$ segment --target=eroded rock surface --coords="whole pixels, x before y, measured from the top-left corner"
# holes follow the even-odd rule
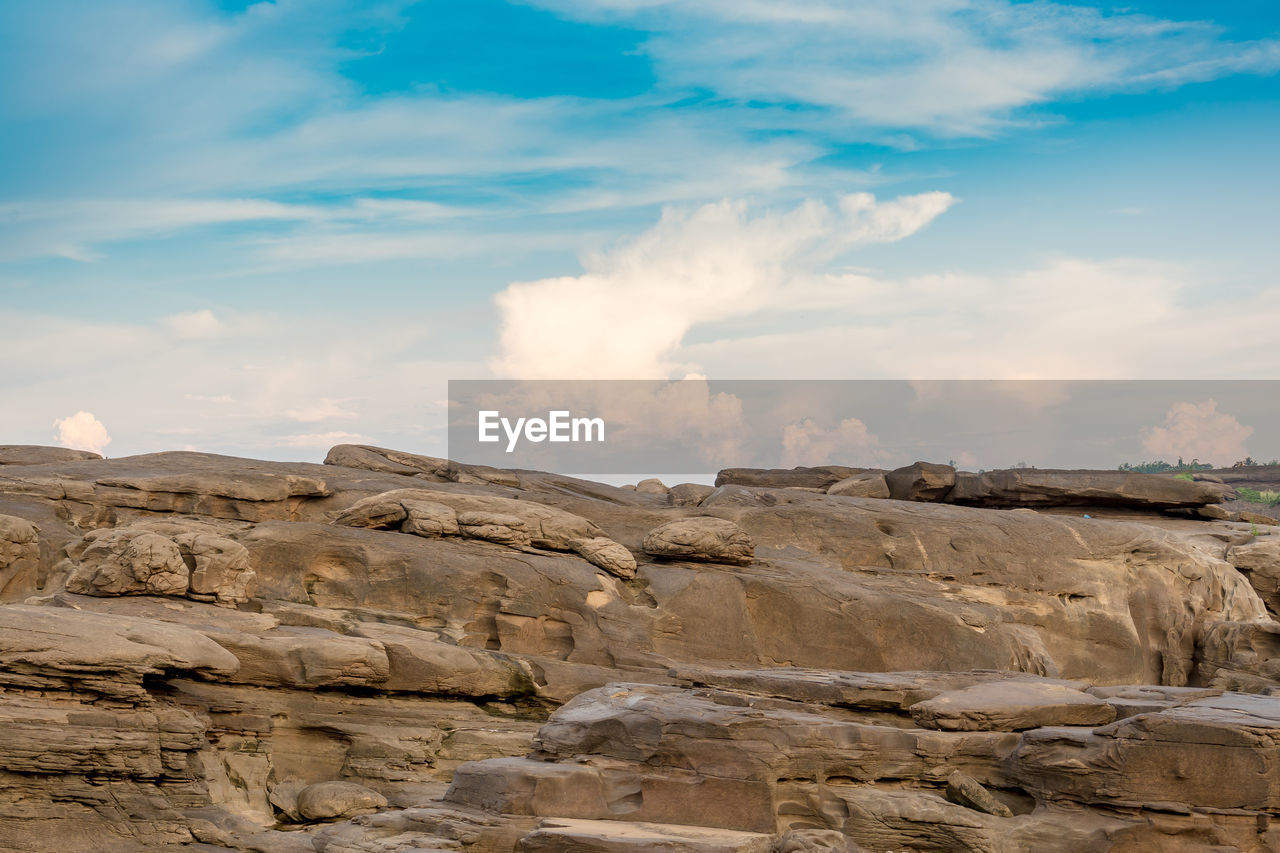
[[[913,501],[886,499],[884,474],[840,467],[732,474],[719,486],[623,489],[557,475],[483,468],[379,448],[340,446],[325,465],[271,463],[185,452],[108,460],[35,452],[0,470],[0,848],[27,851],[252,850],[256,851],[553,850],[1266,850],[1275,848],[1279,653],[1273,537],[1242,524],[1134,514],[1114,519],[940,504],[926,468],[912,474]],[[852,478],[878,497],[834,485]]]

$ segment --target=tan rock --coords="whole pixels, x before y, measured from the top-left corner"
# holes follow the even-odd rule
[[[379,495],[375,495],[359,501],[341,512],[333,523],[343,526],[377,529],[387,529],[399,526],[408,516],[407,511],[400,500]]]
[[[250,565],[249,553],[243,546],[233,540],[207,533],[191,532],[177,535],[174,540],[190,569],[189,592],[197,596],[210,596],[223,604],[235,604],[250,600],[255,573]]]
[[[407,515],[400,528],[402,532],[425,537],[437,537],[460,534],[457,519],[457,512],[448,505],[432,501],[405,499],[400,502]]]
[[[190,580],[188,567],[177,544],[163,536],[143,530],[126,528],[94,530],[83,538],[84,549],[75,568],[67,581],[67,591],[89,595],[183,595],[187,592]]]
[[[951,466],[919,461],[911,465],[886,473],[885,478],[891,497],[896,500],[927,501],[941,501],[946,499],[956,482],[956,471]]]
[[[1097,471],[1018,468],[993,471],[959,478],[948,499],[956,503],[993,507],[1026,506],[1122,506],[1151,509],[1201,506],[1218,503],[1223,499],[1222,486],[1213,483],[1189,481],[1165,476],[1124,471]]]
[[[746,565],[754,560],[754,544],[750,536],[736,524],[725,519],[710,517],[694,517],[669,522],[650,531],[644,538],[642,546],[645,553],[655,556],[688,560]]]
[[[671,505],[676,506],[699,506],[704,499],[715,491],[715,487],[703,484],[687,483],[682,483],[670,488]]]
[[[531,537],[525,521],[518,516],[495,512],[477,511],[470,511],[457,514],[458,529],[463,537],[486,540],[513,547],[525,547],[531,545]]]
[[[616,542],[605,537],[596,537],[589,539],[574,540],[571,544],[573,550],[589,562],[620,578],[634,578],[637,565],[634,557],[628,549]]]
[[[978,780],[960,771],[955,771],[947,778],[946,794],[948,799],[957,804],[999,817],[1014,817],[1009,807],[994,797]]]
[[[297,812],[307,820],[330,820],[377,812],[387,806],[387,799],[380,794],[361,785],[343,781],[327,781],[306,786],[297,796]]]
[[[58,447],[27,445],[0,445],[0,465],[34,465],[52,463],[85,461],[103,459],[101,455],[94,452]]]
[[[827,494],[838,496],[888,499],[891,495],[886,479],[885,471],[869,470],[854,475],[831,485],[827,490]]]
[[[769,853],[773,840],[771,835],[667,824],[635,823],[613,820],[583,820],[551,818],[542,821],[538,829],[522,838],[516,849],[521,853],[640,853]]]
[[[644,494],[649,494],[665,496],[669,494],[670,489],[658,479],[654,478],[651,478],[642,480],[636,484],[636,492]]]
[[[1021,681],[1000,681],[986,683],[940,694],[911,706],[909,710],[915,722],[923,727],[957,731],[1016,731],[1045,726],[1094,726],[1111,722],[1115,717],[1115,709],[1103,700],[1073,688],[1049,683]]]

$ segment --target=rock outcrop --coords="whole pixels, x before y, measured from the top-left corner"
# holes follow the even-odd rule
[[[185,453],[106,459],[36,456],[0,470],[0,818],[0,848],[22,851],[221,850],[392,853],[415,849],[507,853],[518,850],[1274,850],[1280,739],[1276,535],[1238,523],[1165,517],[1154,499],[1117,518],[956,505],[931,468],[898,477],[909,500],[888,499],[885,473],[836,468],[739,475],[775,485],[625,489],[547,473],[488,469],[371,447],[341,446],[320,466]]]

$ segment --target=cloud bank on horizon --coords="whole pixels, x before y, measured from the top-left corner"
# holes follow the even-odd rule
[[[89,417],[118,454],[181,447],[287,458],[318,458],[325,445],[351,439],[440,452],[443,381],[450,377],[1175,378],[1276,377],[1280,368],[1269,342],[1280,314],[1280,248],[1271,236],[1280,181],[1270,146],[1280,128],[1280,18],[1267,3],[1138,2],[1127,7],[1000,0],[484,0],[468,2],[53,1],[0,5],[0,195],[0,358],[0,441],[44,443],[51,421]],[[1214,413],[1187,411],[1176,424],[1153,412],[1153,441],[1210,424]],[[1235,431],[1222,452],[1244,447]]]

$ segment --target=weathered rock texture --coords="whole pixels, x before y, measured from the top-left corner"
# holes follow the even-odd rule
[[[1135,514],[1109,519],[938,503],[947,473],[917,466],[897,478],[908,501],[884,498],[890,476],[844,468],[734,474],[717,487],[630,490],[534,471],[504,471],[371,447],[340,446],[325,465],[283,464],[182,452],[107,460],[11,449],[0,476],[0,850],[29,851],[239,850],[338,853],[420,850],[1262,850],[1275,849],[1280,686],[1275,534],[1254,535],[1249,525]],[[1171,503],[1148,496],[1133,511]]]

